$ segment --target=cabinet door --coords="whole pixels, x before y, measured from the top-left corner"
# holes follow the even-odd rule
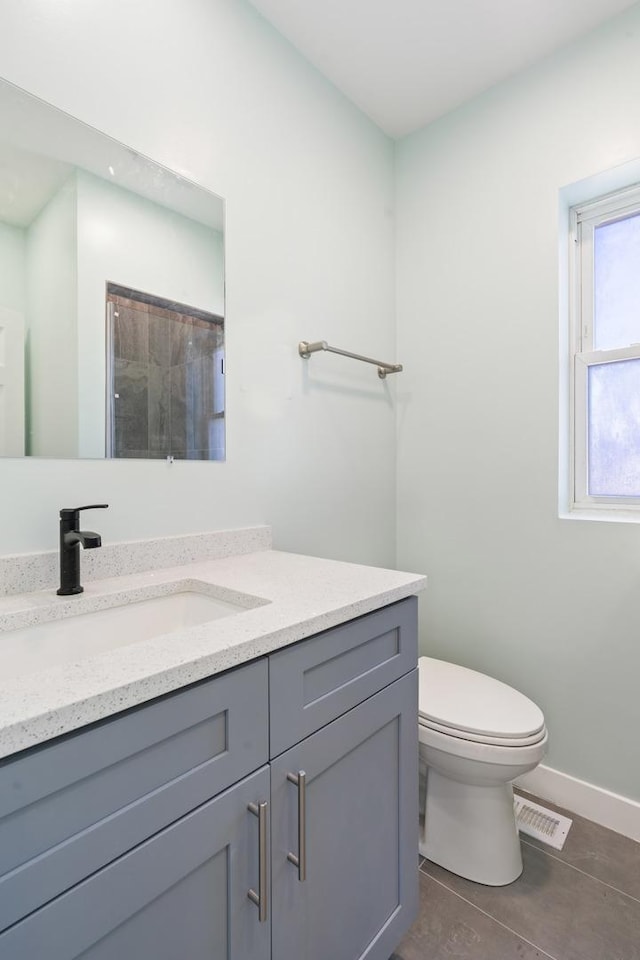
[[[245,960],[268,960],[270,953],[270,921],[259,922],[258,909],[248,897],[249,889],[259,890],[259,850],[258,819],[247,807],[267,800],[269,791],[269,771],[267,766],[186,816],[0,935],[1,960],[78,960]]]
[[[417,915],[418,814],[417,809],[417,671],[413,671],[272,761],[272,890],[273,960],[386,960]],[[306,879],[300,881],[297,867],[287,857],[289,851],[299,858],[299,789],[287,776],[306,772]]]

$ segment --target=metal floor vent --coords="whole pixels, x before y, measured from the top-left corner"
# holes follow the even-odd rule
[[[514,794],[514,807],[517,827],[520,832],[533,837],[558,850],[562,849],[573,821],[532,801],[523,798]]]

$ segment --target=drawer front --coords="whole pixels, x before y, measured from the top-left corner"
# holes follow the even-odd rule
[[[289,647],[269,657],[270,717],[270,753],[273,758],[416,667],[417,662],[417,599],[412,597]]]
[[[109,720],[90,729],[71,734],[0,765],[0,931],[265,763],[268,757],[268,693],[267,662],[263,659]]]

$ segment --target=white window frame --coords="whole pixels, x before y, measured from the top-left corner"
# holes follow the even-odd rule
[[[570,448],[570,509],[579,511],[588,510],[597,514],[607,511],[640,519],[640,497],[618,496],[593,496],[588,493],[588,374],[590,366],[632,359],[640,359],[640,342],[622,348],[607,350],[594,350],[594,233],[597,226],[622,220],[640,213],[640,184],[570,208]]]

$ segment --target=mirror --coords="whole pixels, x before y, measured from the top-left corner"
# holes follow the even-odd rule
[[[224,203],[219,197],[6,82],[0,83],[0,455],[14,457],[224,459]]]

